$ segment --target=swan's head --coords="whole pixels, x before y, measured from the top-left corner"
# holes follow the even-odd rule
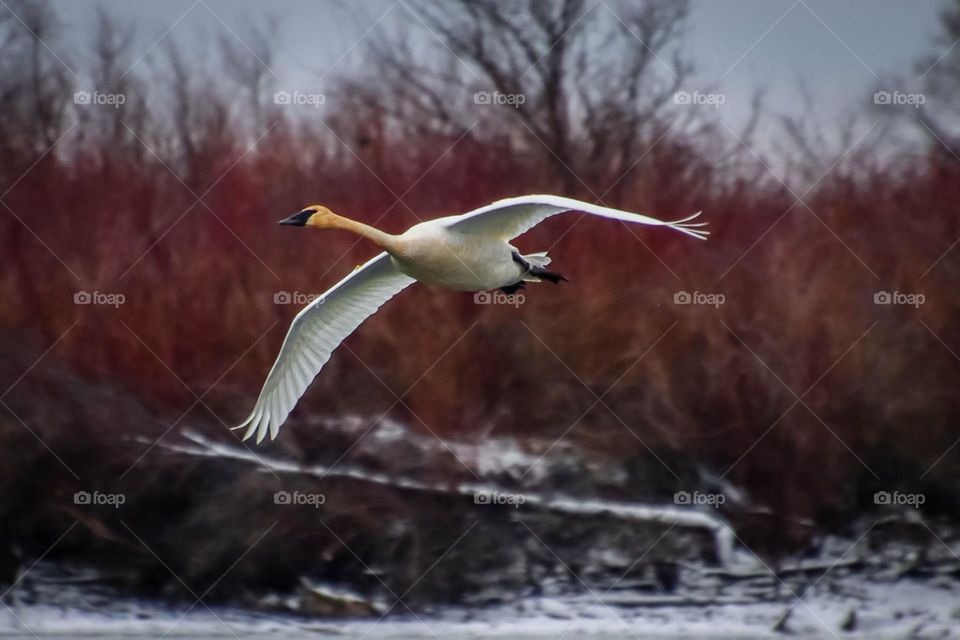
[[[278,222],[282,225],[301,226],[308,226],[322,228],[326,228],[332,226],[336,216],[331,210],[326,207],[319,205],[311,205]]]

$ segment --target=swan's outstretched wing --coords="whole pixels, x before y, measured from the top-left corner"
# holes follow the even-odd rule
[[[245,427],[244,441],[256,434],[256,440],[259,444],[269,432],[272,439],[276,438],[281,426],[303,393],[330,357],[333,350],[367,318],[374,313],[388,300],[415,281],[397,270],[393,265],[387,253],[381,253],[354,271],[301,311],[294,319],[286,336],[277,359],[268,375],[252,413],[237,429]]]
[[[580,211],[602,217],[628,222],[667,227],[698,239],[705,239],[709,232],[698,228],[705,226],[707,222],[691,223],[701,212],[677,221],[663,221],[643,215],[600,206],[569,198],[547,195],[531,195],[501,200],[471,212],[449,218],[448,226],[460,232],[493,235],[508,240],[515,238],[551,216],[568,211]]]

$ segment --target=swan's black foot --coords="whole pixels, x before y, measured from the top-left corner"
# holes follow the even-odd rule
[[[512,285],[501,287],[500,290],[506,294],[510,295],[521,289],[526,289],[526,282],[521,281]]]
[[[546,280],[555,284],[559,283],[560,281],[569,282],[569,280],[561,274],[550,271],[542,267],[534,266],[529,267],[529,273],[533,276]]]

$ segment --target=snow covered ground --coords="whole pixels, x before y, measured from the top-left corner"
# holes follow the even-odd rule
[[[334,466],[258,454],[187,431],[181,443],[163,445],[166,450],[204,460],[237,462],[285,476],[309,478],[340,478],[403,490],[402,494],[453,497],[473,509],[476,495],[505,494],[521,487],[526,518],[541,513],[556,515],[569,528],[586,519],[606,518],[600,528],[646,522],[666,530],[674,541],[685,540],[670,558],[671,584],[650,580],[653,563],[644,571],[631,572],[638,561],[619,539],[609,546],[589,542],[566,553],[580,552],[581,578],[563,581],[546,571],[537,583],[536,596],[513,597],[514,593],[531,593],[530,583],[479,589],[472,606],[433,606],[415,611],[351,591],[348,586],[317,583],[305,573],[302,590],[286,595],[258,594],[249,610],[191,602],[150,602],[110,589],[98,568],[65,566],[43,561],[30,567],[16,588],[0,600],[0,638],[275,638],[483,639],[596,638],[600,640],[667,638],[960,638],[960,571],[955,536],[938,535],[916,514],[890,516],[892,525],[911,524],[928,532],[937,543],[915,548],[897,536],[883,537],[879,520],[855,540],[827,535],[819,540],[819,551],[778,563],[776,576],[765,562],[742,546],[720,511],[665,504],[649,504],[571,495],[548,487],[552,467],[590,466],[566,451],[542,458],[521,449],[511,440],[448,446],[417,436],[389,424],[358,445],[355,457]],[[461,479],[452,472],[432,476],[419,462],[443,463],[446,452],[450,469],[462,471],[464,461],[480,474]],[[384,451],[413,465],[420,473],[390,467]],[[704,532],[705,544],[680,535],[681,530]],[[696,561],[711,547],[717,561]],[[359,611],[376,611],[370,618],[348,618]],[[557,556],[559,574],[573,573]],[[303,606],[317,597],[324,609]],[[692,555],[684,544],[705,547]],[[311,617],[287,612],[314,611]]]
[[[214,637],[273,638],[439,638],[443,639],[480,638],[658,638],[684,637],[707,638],[960,638],[960,585],[954,581],[900,579],[889,583],[867,582],[851,576],[815,587],[800,600],[787,593],[776,601],[735,604],[737,598],[671,602],[670,597],[619,592],[614,596],[599,593],[573,597],[529,598],[491,608],[440,608],[433,611],[392,615],[386,617],[336,621],[312,620],[293,616],[252,613],[236,609],[184,604],[178,606],[125,599],[108,600],[103,593],[85,593],[81,587],[68,587],[70,605],[15,601],[0,610],[0,638],[210,638]]]

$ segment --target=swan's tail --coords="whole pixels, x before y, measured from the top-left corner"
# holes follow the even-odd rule
[[[529,266],[546,267],[551,263],[551,258],[548,256],[546,251],[521,256],[523,259]]]
[[[546,280],[555,284],[561,281],[569,282],[569,280],[561,274],[547,270],[546,267],[552,262],[545,251],[521,256],[526,263],[528,270],[522,280],[526,282],[539,282]]]

